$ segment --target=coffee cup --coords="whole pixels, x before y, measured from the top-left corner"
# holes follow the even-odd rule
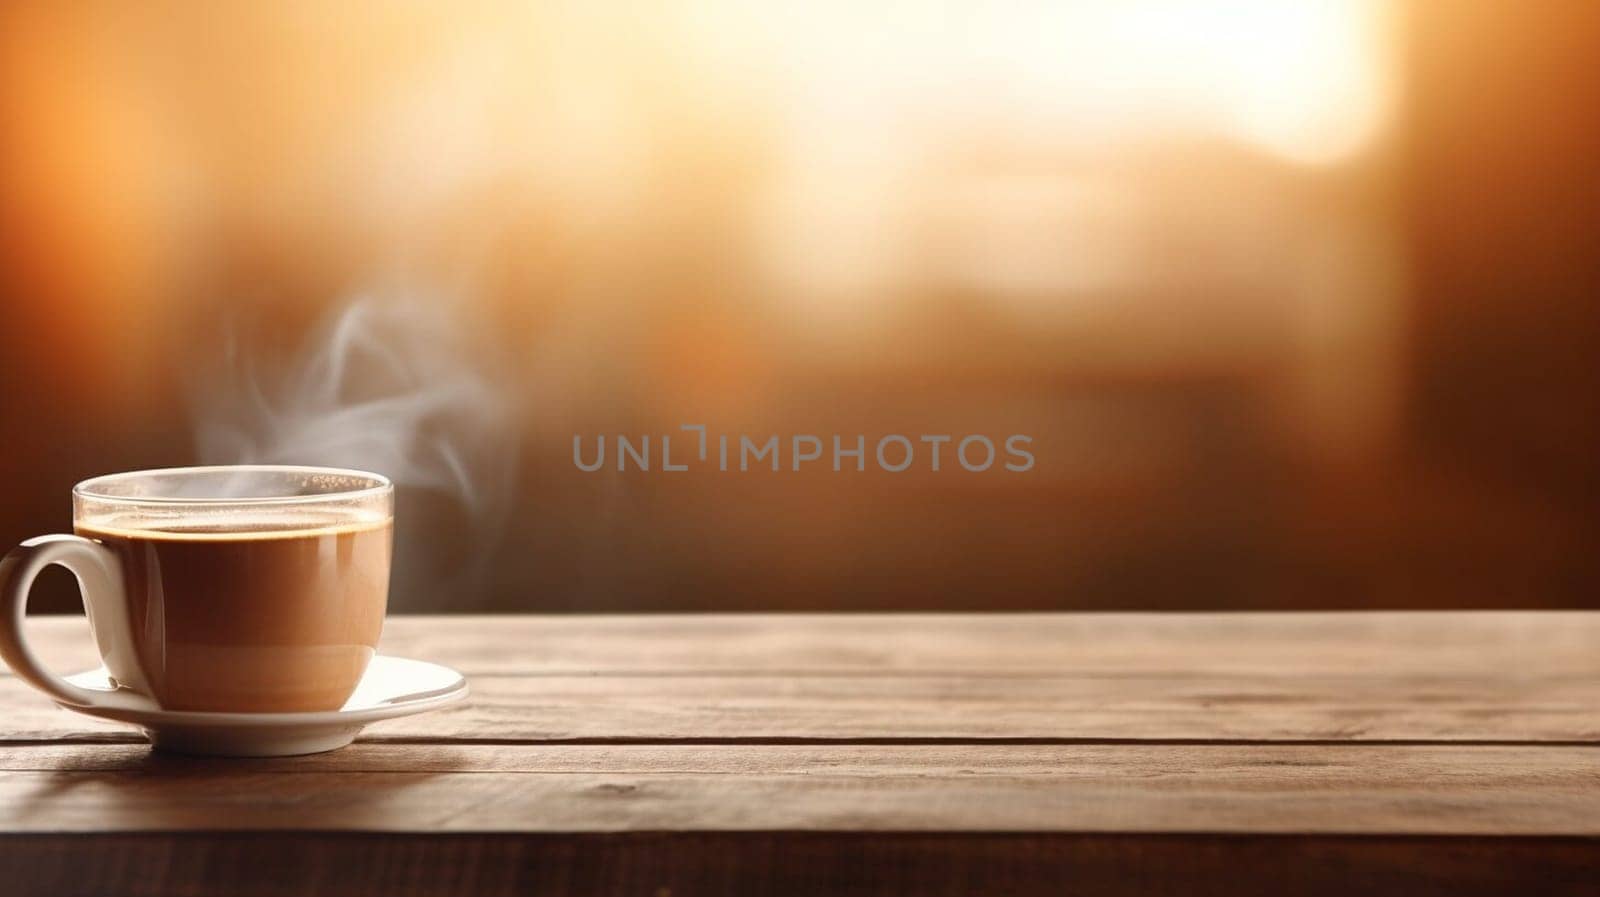
[[[355,690],[376,650],[386,608],[392,548],[393,486],[384,476],[361,471],[299,466],[245,465],[137,471],[92,478],[73,487],[73,533],[27,539],[0,562],[0,655],[17,675],[61,703],[74,706],[235,713],[286,713],[338,710]],[[77,577],[95,643],[115,689],[84,688],[46,669],[24,639],[23,624],[29,592],[40,571],[54,563]]]

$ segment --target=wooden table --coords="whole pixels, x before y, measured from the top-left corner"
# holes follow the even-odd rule
[[[476,694],[468,706],[372,726],[357,745],[331,754],[282,760],[194,759],[150,753],[136,732],[60,710],[10,676],[0,679],[0,894],[588,894],[1087,894],[1576,893],[1600,892],[1600,613],[1316,614],[861,616],[400,617],[389,621],[384,650],[448,663],[469,674]],[[50,617],[29,624],[58,668],[92,665],[81,620]]]

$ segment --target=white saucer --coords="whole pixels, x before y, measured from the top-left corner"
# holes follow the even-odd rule
[[[367,723],[434,710],[464,700],[469,691],[466,679],[457,671],[437,664],[397,657],[375,656],[349,701],[338,711],[279,713],[230,713],[58,705],[87,715],[134,724],[142,728],[156,748],[191,754],[248,757],[290,756],[328,751],[348,745]],[[88,689],[113,690],[117,687],[103,667],[66,677],[70,683]]]

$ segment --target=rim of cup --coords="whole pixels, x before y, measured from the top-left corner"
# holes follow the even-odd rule
[[[72,493],[75,497],[103,503],[139,505],[201,505],[212,504],[251,505],[315,504],[333,501],[346,501],[379,496],[393,491],[393,483],[384,475],[365,470],[307,465],[261,464],[241,464],[158,468],[121,472],[96,476],[81,481],[73,487]],[[193,475],[227,473],[278,473],[313,477],[322,476],[362,480],[366,483],[349,489],[288,495],[248,495],[199,496],[131,494],[102,491],[115,484],[139,478],[168,477],[178,479]]]

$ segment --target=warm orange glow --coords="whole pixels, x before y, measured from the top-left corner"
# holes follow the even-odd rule
[[[544,309],[541,354],[583,354],[561,341],[630,321],[644,334],[691,334],[705,326],[772,335],[770,349],[815,359],[865,350],[877,360],[927,358],[944,351],[934,330],[908,341],[890,334],[952,301],[975,303],[1008,326],[1041,327],[1074,340],[1073,365],[1124,370],[1304,365],[1354,352],[1387,370],[1393,316],[1381,207],[1320,210],[1297,190],[1332,169],[1358,194],[1383,135],[1396,77],[1386,48],[1394,26],[1378,0],[875,3],[528,4],[479,0],[452,9],[353,4],[325,14],[267,7],[216,22],[197,5],[192,15],[119,18],[117,30],[79,28],[80,13],[11,17],[22,48],[70,34],[82,62],[59,74],[47,54],[16,54],[5,82],[27,138],[8,174],[24,181],[34,243],[45,239],[61,289],[59,327],[115,320],[152,333],[185,319],[191,306],[268,293],[316,309],[373,283],[419,284],[485,306],[484,284],[498,278],[499,305]],[[1329,394],[1315,408],[1376,408],[1389,380],[1367,375],[1375,399]],[[664,362],[660,382],[709,387],[680,364]],[[1320,366],[1305,383],[1357,382]],[[1060,352],[1045,342],[1034,364],[1057,366]],[[1306,281],[1311,261],[1336,273]],[[645,357],[682,358],[673,346]]]
[[[903,128],[910,121],[947,132],[994,127],[1075,143],[1146,141],[1185,135],[1215,135],[1250,143],[1297,161],[1327,163],[1347,157],[1378,135],[1392,99],[1393,75],[1389,49],[1395,11],[1377,0],[1123,0],[1037,0],[1028,3],[939,5],[886,3],[730,4],[694,18],[686,30],[703,71],[748,82],[769,83],[792,114],[823,113],[866,129]]]
[[[0,4],[0,295],[13,332],[0,367],[2,461],[29,472],[0,516],[22,538],[72,481],[94,472],[201,460],[206,408],[296,408],[266,387],[319,378],[292,360],[356,299],[404,298],[407,345],[455,347],[506,393],[487,418],[518,434],[524,487],[505,501],[540,512],[505,529],[514,550],[499,561],[503,594],[631,596],[676,590],[661,606],[723,608],[723,596],[788,590],[789,607],[859,590],[986,595],[1001,570],[1027,605],[1204,580],[1233,597],[1236,560],[1320,529],[1324,495],[1405,534],[1448,532],[1458,512],[1446,502],[1418,515],[1346,492],[1327,470],[1414,479],[1397,465],[1423,458],[1440,497],[1492,471],[1510,507],[1486,503],[1473,538],[1492,546],[1513,529],[1531,558],[1563,527],[1552,509],[1595,479],[1587,420],[1573,396],[1592,396],[1592,331],[1596,4],[1546,4],[1535,14],[1495,0],[668,0],[464,0],[454,3],[159,3],[160,11],[91,1]],[[1040,464],[1026,481],[901,476],[879,480],[573,477],[572,434],[667,433],[699,420],[725,433],[1032,432]],[[1362,600],[1335,563],[1278,555],[1280,572],[1303,562],[1346,600]],[[445,507],[433,515],[431,538],[445,555],[474,542]],[[1555,578],[1592,591],[1592,573],[1546,569]],[[1478,549],[1436,544],[1441,569]],[[1411,558],[1413,542],[1373,540],[1387,556]]]

